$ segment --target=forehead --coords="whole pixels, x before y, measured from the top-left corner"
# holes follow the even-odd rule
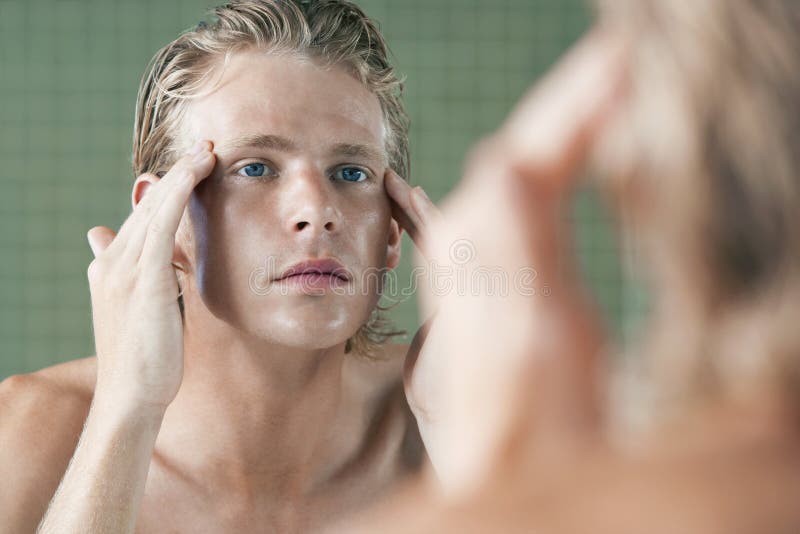
[[[295,140],[301,145],[317,146],[338,143],[371,144],[383,148],[385,144],[385,125],[379,101],[363,84],[340,66],[323,67],[312,59],[260,50],[233,53],[223,70],[218,65],[211,75],[209,84],[215,84],[212,92],[189,101],[183,124],[184,135],[188,135],[190,140],[209,139],[217,145],[234,138],[251,135],[272,134]]]

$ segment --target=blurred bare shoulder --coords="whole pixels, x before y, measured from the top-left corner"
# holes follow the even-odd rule
[[[10,376],[0,383],[0,481],[0,515],[13,532],[33,532],[42,516],[66,469],[79,439],[90,406],[94,387],[95,357],[87,357],[48,367],[35,372]]]

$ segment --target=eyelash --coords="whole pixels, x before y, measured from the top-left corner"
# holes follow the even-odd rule
[[[345,180],[341,180],[341,181],[353,183],[362,183],[371,180],[371,173],[366,169],[359,166],[353,165],[346,165],[337,167],[334,171],[334,175],[345,169],[353,169],[365,174],[365,179],[356,181]]]
[[[258,161],[252,161],[244,164],[237,169],[235,173],[238,176],[245,178],[268,178],[276,174],[273,168],[272,164]],[[255,165],[259,165],[264,166],[267,172],[261,176],[250,176],[243,173],[244,169]]]
[[[276,173],[273,168],[272,164],[259,161],[253,161],[242,165],[234,172],[238,177],[261,179],[273,177],[277,174]],[[372,173],[366,168],[356,165],[342,165],[337,167],[332,171],[334,175],[344,169],[354,169],[361,172],[365,175],[364,179],[359,181],[339,180],[343,182],[358,183],[366,182],[372,180]],[[250,176],[243,173],[244,169],[254,165],[261,165],[265,167],[267,173],[261,176]]]

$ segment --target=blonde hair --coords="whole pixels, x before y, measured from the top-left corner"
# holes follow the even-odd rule
[[[653,353],[659,380],[672,400],[708,396],[708,392],[730,392],[762,380],[792,384],[785,390],[797,392],[800,365],[800,328],[796,328],[800,293],[800,37],[800,3],[795,0],[612,0],[600,3],[601,23],[631,40],[631,92],[625,124],[617,133],[628,141],[618,148],[616,174],[628,178],[614,185],[622,199],[629,190],[647,190],[659,194],[648,207],[628,206],[646,255],[656,269],[673,267],[698,308],[694,314],[654,317]],[[663,298],[665,286],[656,289],[655,299]]]
[[[402,99],[403,86],[388,58],[388,48],[377,26],[355,5],[345,0],[321,0],[300,2],[289,0],[236,0],[211,10],[212,22],[202,22],[159,50],[151,61],[141,81],[137,98],[133,142],[133,169],[136,176],[144,173],[163,174],[187,147],[179,146],[179,129],[188,101],[213,84],[214,67],[225,65],[233,53],[253,48],[278,53],[294,53],[331,65],[343,66],[378,98],[386,125],[386,148],[389,165],[406,180],[410,171],[408,134],[409,122]],[[346,350],[372,356],[378,354],[377,346],[405,331],[391,331],[391,322],[380,313],[388,309],[377,305],[368,322],[347,342]],[[178,299],[183,313],[183,301]]]

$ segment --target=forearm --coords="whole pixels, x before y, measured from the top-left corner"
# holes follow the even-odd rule
[[[37,531],[39,534],[64,533],[98,534],[107,533],[121,534],[134,532],[154,445],[163,417],[163,412],[122,407],[111,398],[103,399],[96,396],[86,421],[82,435],[66,472]]]

